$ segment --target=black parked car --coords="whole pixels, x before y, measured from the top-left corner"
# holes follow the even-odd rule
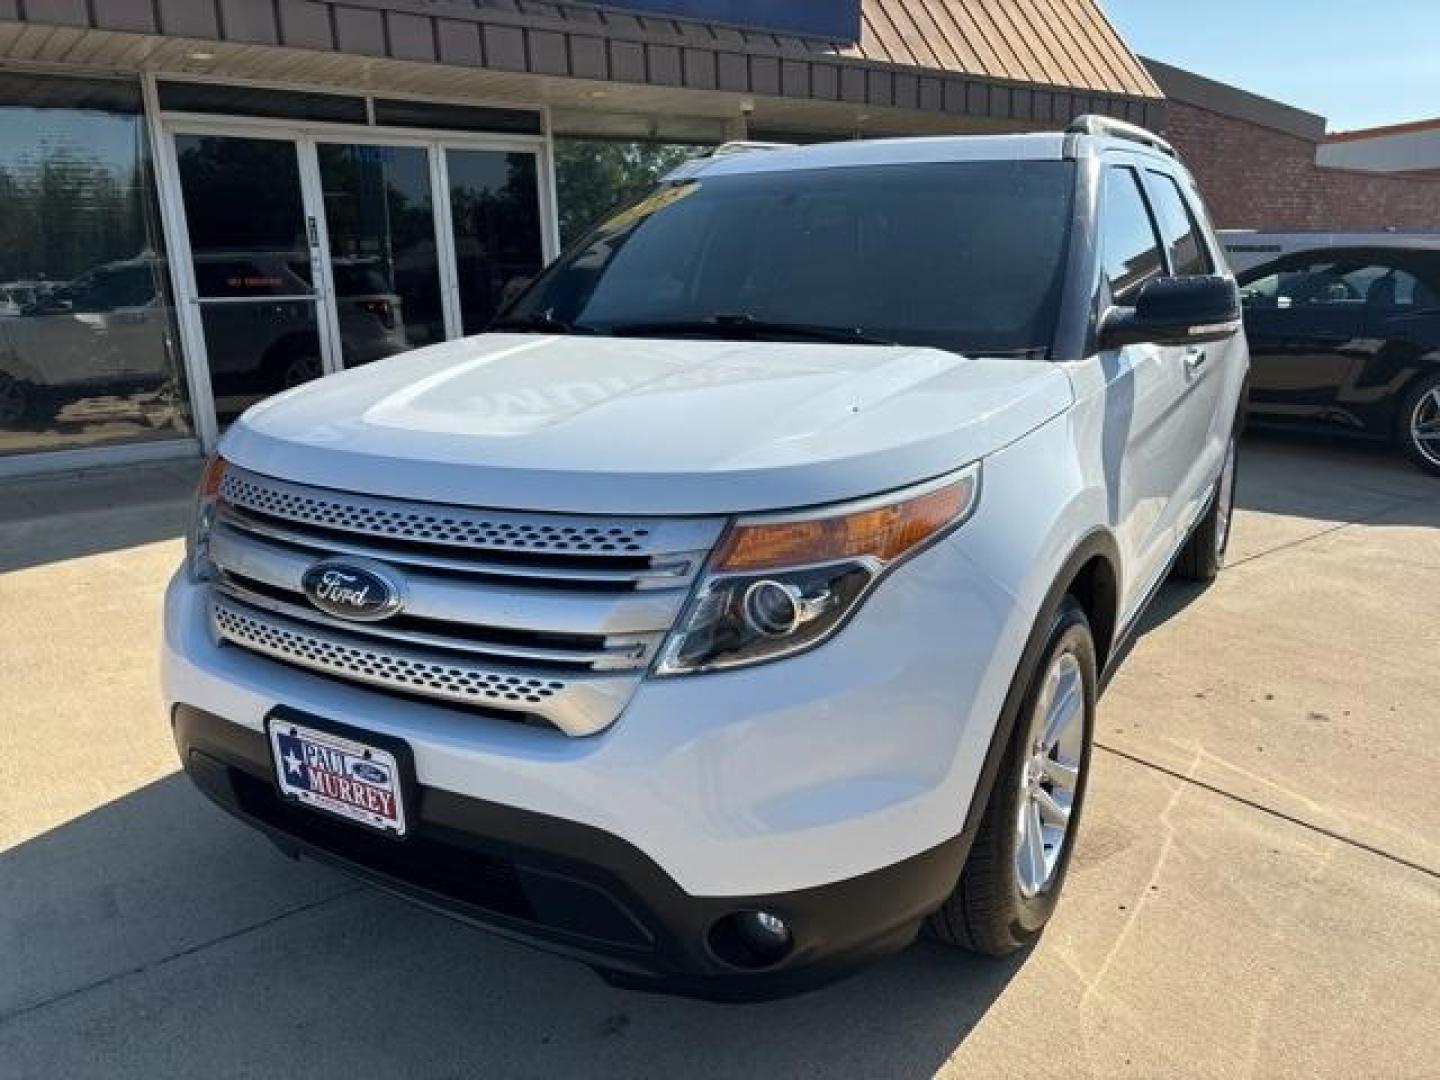
[[[1280,422],[1397,441],[1420,467],[1440,475],[1440,251],[1367,247],[1294,253],[1244,272],[1239,278],[1252,357],[1249,416],[1256,423]]]

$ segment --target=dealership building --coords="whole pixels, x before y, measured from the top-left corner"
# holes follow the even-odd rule
[[[1093,0],[630,0],[619,5],[518,0],[0,0],[0,476],[201,453],[248,404],[298,382],[483,329],[507,294],[593,221],[688,155],[734,139],[787,140],[1056,129],[1081,112],[1103,113],[1155,126],[1162,95]]]

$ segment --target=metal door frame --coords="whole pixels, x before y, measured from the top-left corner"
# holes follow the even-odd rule
[[[177,313],[195,415],[195,427],[207,451],[218,442],[219,430],[202,316],[202,302],[196,280],[188,222],[180,179],[176,135],[194,135],[268,140],[289,143],[295,150],[302,200],[301,212],[311,259],[313,297],[303,297],[306,302],[314,302],[323,373],[338,371],[338,343],[333,315],[327,310],[333,307],[328,246],[314,145],[300,127],[237,123],[228,119],[206,120],[168,120],[164,123],[157,169],[163,214],[173,226],[168,247]],[[236,298],[235,303],[258,303],[277,298]]]

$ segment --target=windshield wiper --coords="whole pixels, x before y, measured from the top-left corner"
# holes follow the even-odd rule
[[[546,314],[537,314],[500,319],[491,323],[487,329],[491,331],[502,331],[537,332],[551,334],[570,334],[593,335],[600,333],[593,327],[567,322]]]
[[[780,337],[790,339],[854,344],[895,345],[893,341],[873,336],[858,328],[764,320],[748,314],[718,314],[702,319],[634,322],[608,326],[608,332],[616,336],[644,337],[649,336],[702,336],[726,339],[740,334],[747,338]]]

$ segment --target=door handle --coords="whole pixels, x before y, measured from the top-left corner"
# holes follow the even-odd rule
[[[1204,349],[1196,348],[1190,348],[1185,351],[1184,361],[1187,372],[1194,373],[1199,371],[1204,365],[1208,358],[1207,353]]]

